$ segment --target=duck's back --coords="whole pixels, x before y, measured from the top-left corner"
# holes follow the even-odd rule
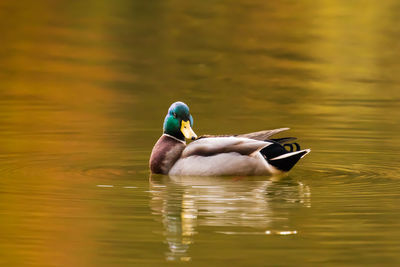
[[[210,137],[198,139],[187,146],[182,153],[182,157],[177,161],[169,172],[170,175],[177,176],[212,176],[235,175],[261,175],[271,173],[267,162],[262,157],[260,153],[253,153],[269,145],[271,143],[246,138],[227,136],[221,137]]]
[[[156,173],[163,174],[167,174],[171,168],[179,158],[184,150],[185,146],[184,142],[181,141],[168,135],[164,134],[159,139],[153,148],[150,159],[149,163],[151,172]]]

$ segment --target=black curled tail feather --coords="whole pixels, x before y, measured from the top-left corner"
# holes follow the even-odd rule
[[[306,154],[310,152],[308,149],[304,150],[300,150],[300,145],[297,143],[291,143],[282,145],[274,140],[272,144],[262,149],[260,152],[267,161],[270,164],[280,170],[286,172],[293,168],[294,165]]]
[[[284,148],[290,152],[297,151],[301,150],[300,145],[298,143],[294,142],[295,143],[288,143],[283,145]],[[295,151],[294,149],[295,146]]]

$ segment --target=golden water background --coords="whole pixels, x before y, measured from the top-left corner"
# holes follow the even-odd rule
[[[244,1],[99,1],[0,1],[0,266],[92,266],[161,265],[167,262],[188,261],[196,265],[274,266],[281,265],[305,266],[400,265],[400,152],[399,124],[400,110],[400,4],[396,1]],[[284,180],[264,178],[197,178],[180,180],[148,175],[148,158],[153,145],[161,133],[162,122],[169,105],[178,99],[190,105],[196,134],[242,133],[271,128],[290,127],[289,136],[298,136],[301,146],[313,149]]]

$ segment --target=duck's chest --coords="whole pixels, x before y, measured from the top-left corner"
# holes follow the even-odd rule
[[[179,140],[164,134],[165,135],[161,136],[153,148],[151,155],[149,164],[151,172],[156,173],[164,174],[168,174],[169,171],[175,163],[180,157],[185,147],[185,143]]]

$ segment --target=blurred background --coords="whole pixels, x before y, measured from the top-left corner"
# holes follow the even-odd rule
[[[197,264],[233,264],[259,266],[266,264],[303,265],[400,264],[399,152],[400,82],[400,3],[394,0],[376,1],[244,1],[157,1],[100,0],[92,1],[14,1],[2,0],[0,7],[0,264],[6,266],[45,266],[158,265],[170,261],[191,261]],[[162,132],[163,119],[170,104],[179,100],[188,104],[194,119],[194,129],[197,134],[241,133],[283,127],[292,128],[286,135],[298,137],[301,146],[312,150],[285,179],[276,181],[263,177],[248,179],[223,178],[178,181],[163,177],[149,177],[148,160],[152,147]]]

